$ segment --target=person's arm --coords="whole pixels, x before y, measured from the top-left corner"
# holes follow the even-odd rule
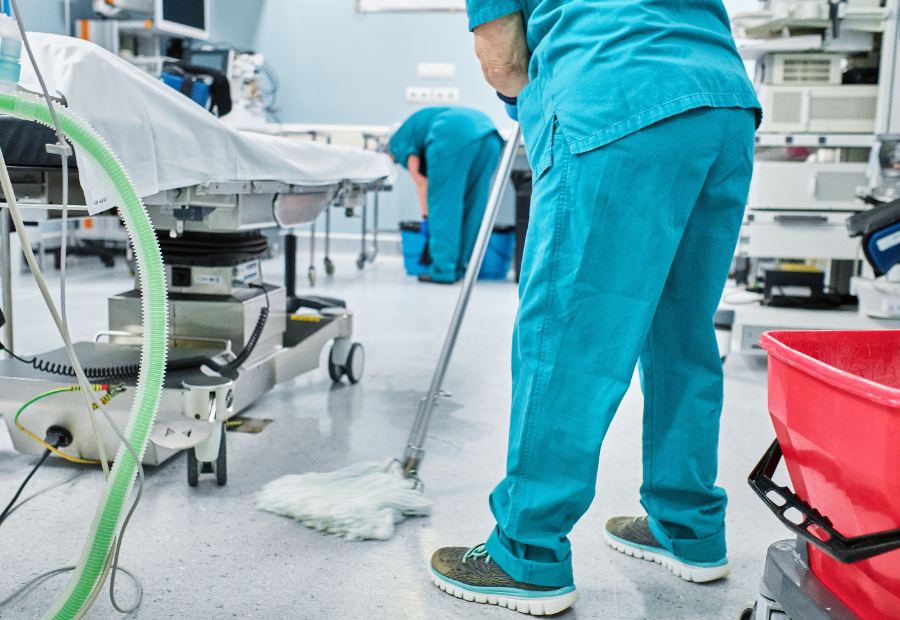
[[[523,15],[518,11],[481,24],[474,27],[475,49],[487,82],[506,97],[515,98],[528,83],[528,66],[529,56]]]
[[[417,191],[422,211],[423,217],[428,218],[428,179],[420,171],[421,161],[419,157],[415,155],[410,155],[407,161],[407,168],[411,175],[416,186]]]

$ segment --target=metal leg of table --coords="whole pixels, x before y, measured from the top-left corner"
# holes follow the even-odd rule
[[[361,229],[361,240],[360,253],[357,259],[357,267],[361,270],[364,268],[367,258],[368,216],[368,199],[367,196],[362,206]]]
[[[310,228],[310,255],[308,271],[308,280],[311,287],[316,286],[317,274],[315,264],[316,240],[316,222],[313,221]]]
[[[6,320],[3,343],[12,350],[15,350],[14,339],[12,293],[11,246],[10,236],[11,232],[11,222],[9,212],[5,209],[0,209],[0,280],[2,280],[2,308]],[[7,353],[3,353],[4,358]]]
[[[379,220],[380,198],[380,192],[376,191],[374,194],[373,205],[373,243],[371,253],[369,257],[369,262],[374,263],[374,262],[379,250],[378,243]]]
[[[297,249],[297,238],[293,231],[289,229],[285,236],[285,250],[284,254],[285,262],[285,274],[284,279],[287,299],[290,300],[296,296],[296,271]]]

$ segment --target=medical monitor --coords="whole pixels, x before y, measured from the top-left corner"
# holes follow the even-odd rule
[[[209,24],[210,0],[156,0],[154,21],[158,30],[177,36],[205,40],[209,38]]]
[[[196,49],[185,50],[184,59],[188,64],[216,70],[226,75],[230,75],[233,57],[233,53],[230,49],[224,48],[217,48],[207,49],[201,48]]]

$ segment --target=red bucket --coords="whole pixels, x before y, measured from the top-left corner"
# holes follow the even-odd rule
[[[796,495],[829,520],[834,529],[845,537],[858,537],[900,529],[900,330],[883,331],[820,331],[772,332],[762,335],[761,344],[770,354],[769,377],[769,409]],[[842,564],[815,546],[809,545],[811,569],[818,579],[862,619],[900,619],[900,548],[856,563]]]

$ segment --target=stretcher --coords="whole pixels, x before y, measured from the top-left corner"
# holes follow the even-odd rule
[[[277,384],[319,367],[323,351],[331,344],[326,365],[331,380],[358,382],[364,371],[364,348],[352,340],[352,313],[341,300],[295,295],[295,255],[288,251],[285,286],[262,282],[261,261],[270,254],[266,229],[281,229],[291,237],[294,227],[312,222],[331,206],[351,211],[364,207],[368,194],[390,189],[394,168],[388,156],[369,151],[237,132],[174,91],[92,44],[49,35],[35,35],[33,45],[51,91],[63,94],[66,103],[93,124],[125,162],[157,231],[164,257],[170,300],[170,360],[162,402],[144,463],[157,466],[184,449],[188,451],[187,483],[197,485],[201,473],[213,473],[219,486],[227,482],[226,424]],[[41,399],[16,421],[17,408],[35,396],[73,383],[63,350],[42,352],[27,363],[12,359],[0,360],[0,405],[16,450],[38,454],[44,449],[30,435],[42,436],[51,426],[66,426],[74,440],[61,452],[76,460],[96,460],[100,454],[79,396]],[[141,321],[138,287],[108,297],[109,327],[89,342],[76,343],[79,358],[93,380],[113,390],[106,409],[120,425],[126,421],[135,384]],[[21,206],[34,219],[59,216],[63,173],[58,156],[48,155],[44,146],[56,140],[44,127],[0,117],[0,140]],[[73,217],[114,209],[92,168],[79,156],[69,171]],[[11,296],[9,231],[5,211],[0,211],[4,227],[0,254],[6,321],[2,342],[15,351]],[[118,440],[101,419],[101,433],[108,454],[114,453]],[[95,74],[104,76],[87,89],[83,82]]]

